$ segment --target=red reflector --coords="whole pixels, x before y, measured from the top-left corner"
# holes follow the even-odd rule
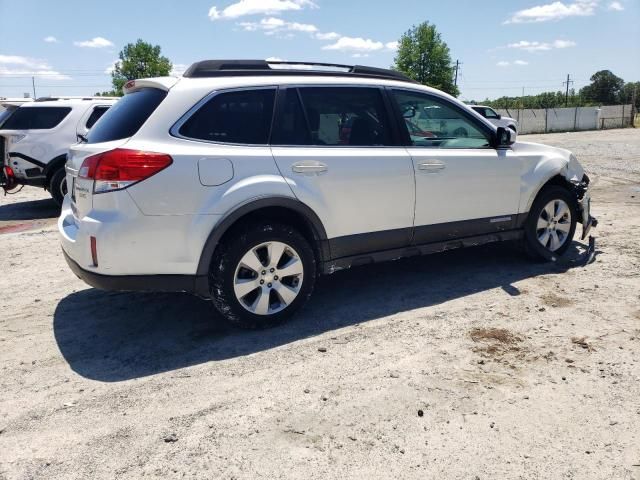
[[[97,245],[96,237],[91,236],[90,239],[90,245],[93,264],[94,268],[98,266]]]
[[[168,155],[159,153],[125,149],[116,149],[88,157],[84,160],[79,172],[80,177],[89,179],[111,181],[115,181],[136,182],[147,178],[157,173],[168,166],[172,163],[172,158]]]
[[[5,166],[4,169],[5,169],[5,173],[6,177],[15,177],[14,171],[13,171],[12,167],[8,166]]]

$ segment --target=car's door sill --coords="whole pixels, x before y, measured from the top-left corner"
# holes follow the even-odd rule
[[[523,238],[524,232],[522,229],[515,229],[506,231],[494,232],[487,234],[472,236],[450,240],[381,251],[339,258],[325,262],[322,267],[323,274],[330,274],[337,271],[357,266],[400,259],[415,256],[443,252],[449,250],[466,247],[476,246],[494,242],[516,240]]]

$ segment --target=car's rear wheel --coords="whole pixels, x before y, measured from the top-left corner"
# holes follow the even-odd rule
[[[52,197],[56,203],[60,206],[62,205],[65,196],[67,192],[66,173],[64,167],[55,171],[50,178],[49,183],[47,187]]]
[[[525,240],[528,252],[533,256],[540,259],[550,259],[551,257],[564,254],[569,247],[575,232],[577,221],[577,211],[575,198],[568,190],[560,186],[550,186],[544,188],[534,201],[525,225]]]
[[[260,224],[246,225],[227,234],[221,245],[216,249],[209,273],[209,282],[212,301],[217,309],[228,321],[244,328],[264,328],[278,324],[286,320],[304,305],[313,291],[316,273],[316,264],[314,252],[305,237],[292,227],[277,223],[265,222]]]

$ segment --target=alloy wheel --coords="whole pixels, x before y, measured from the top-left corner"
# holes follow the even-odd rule
[[[243,255],[238,264],[235,271],[233,288],[237,300],[248,311],[257,315],[272,315],[285,309],[297,298],[303,282],[304,268],[302,261],[299,255],[291,246],[279,241],[269,241],[252,248]]]
[[[555,251],[559,249],[567,242],[571,228],[571,211],[568,204],[564,200],[558,199],[554,199],[547,203],[545,207],[540,212],[536,227],[536,235],[540,244],[547,249],[551,251]]]

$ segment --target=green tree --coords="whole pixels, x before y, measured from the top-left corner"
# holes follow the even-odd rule
[[[161,55],[161,48],[158,44],[154,46],[139,39],[135,44],[131,43],[127,44],[122,50],[119,55],[119,60],[115,65],[112,74],[112,79],[113,91],[109,92],[103,92],[102,95],[112,95],[119,96],[123,95],[122,88],[127,81],[135,79],[144,78],[165,76],[169,75],[173,65],[167,57]]]
[[[580,96],[588,102],[604,105],[610,105],[619,103],[621,92],[624,86],[624,80],[618,77],[608,70],[602,70],[597,72],[590,78],[591,84],[585,87],[580,90]]]
[[[635,105],[637,110],[640,110],[640,82],[627,82],[624,86],[621,92],[620,99],[620,103],[625,104],[631,104],[635,90],[635,95],[636,103]]]
[[[434,25],[425,22],[411,28],[403,34],[399,41],[398,49],[393,68],[403,73],[422,84],[437,88],[455,96],[459,95],[459,91],[453,80],[454,72],[449,49]]]

